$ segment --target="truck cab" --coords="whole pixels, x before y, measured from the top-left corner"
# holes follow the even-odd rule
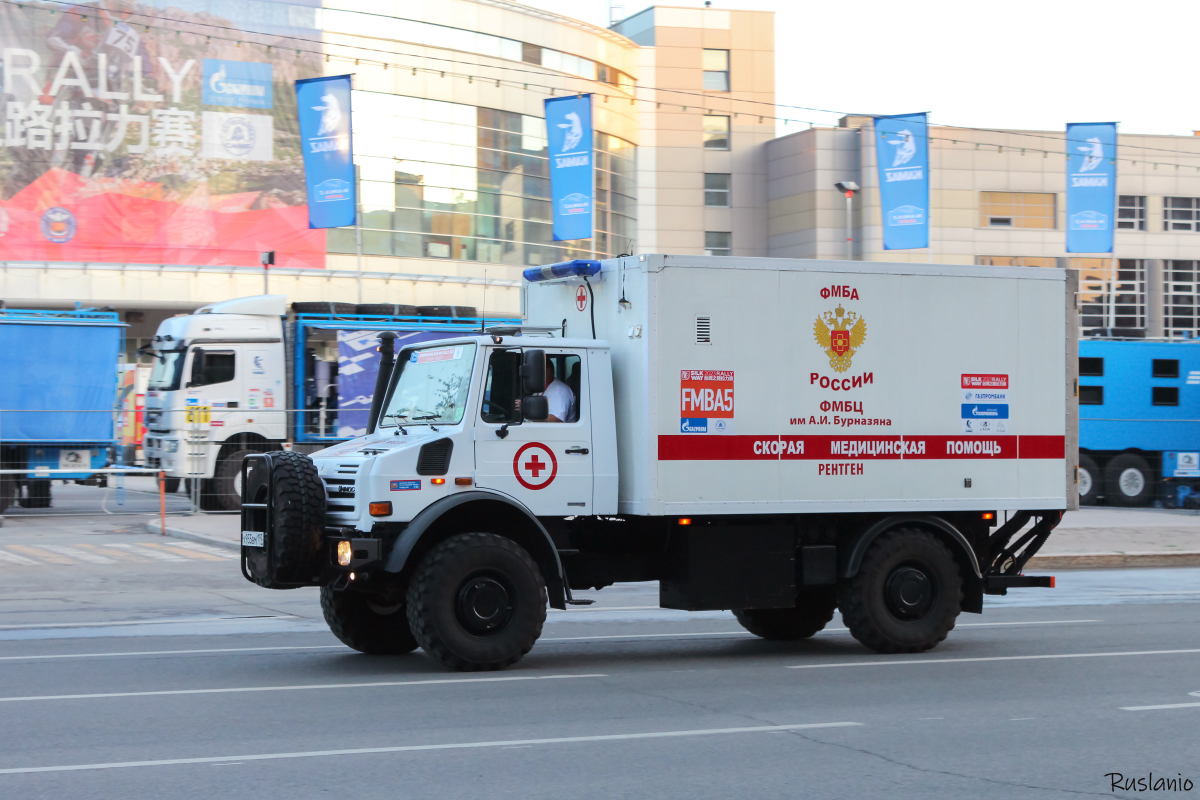
[[[144,449],[148,467],[164,470],[173,490],[181,479],[210,480],[215,484],[206,494],[235,498],[240,496],[240,466],[243,455],[277,446],[286,438],[286,379],[282,345],[286,300],[281,294],[238,299],[203,307],[192,314],[173,317],[163,321],[152,343],[153,366],[145,403],[146,436]]]

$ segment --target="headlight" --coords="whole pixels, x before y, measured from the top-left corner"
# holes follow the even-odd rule
[[[352,551],[351,542],[342,540],[337,543],[337,561],[340,566],[349,566],[352,556]]]
[[[179,449],[179,440],[163,440],[165,453],[176,453]]]

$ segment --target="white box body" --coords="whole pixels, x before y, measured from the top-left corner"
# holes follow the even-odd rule
[[[605,261],[591,283],[592,297],[581,303],[582,279],[526,284],[523,299],[530,324],[565,326],[567,337],[591,337],[594,312],[595,337],[611,343],[619,474],[618,507],[621,514],[668,515],[1075,509],[1077,324],[1074,277],[1068,270],[723,257],[643,255]]]

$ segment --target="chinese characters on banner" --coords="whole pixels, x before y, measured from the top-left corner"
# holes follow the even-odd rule
[[[319,72],[319,55],[268,48],[275,37],[244,32],[253,10],[201,0],[164,11],[129,0],[110,0],[71,6],[0,3],[0,56],[3,60],[3,170],[0,174],[0,245],[7,260],[257,266],[260,250],[276,250],[282,266],[325,266],[325,233],[309,230],[292,94],[275,88]],[[315,35],[315,11],[308,14]],[[246,13],[246,20],[226,16]]]

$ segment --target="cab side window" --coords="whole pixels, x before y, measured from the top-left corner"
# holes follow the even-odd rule
[[[574,412],[572,422],[582,419],[582,399],[581,394],[582,372],[582,362],[580,356],[569,354],[549,354],[547,359],[554,378],[566,384],[573,396],[574,404]]]
[[[485,422],[495,423],[516,422],[520,419],[517,413],[518,402],[520,353],[516,351],[496,351],[491,355],[483,389],[483,397],[481,405],[481,419]]]
[[[193,353],[192,369],[190,386],[204,386],[228,382],[235,379],[236,358],[234,351],[216,351],[195,349]]]

